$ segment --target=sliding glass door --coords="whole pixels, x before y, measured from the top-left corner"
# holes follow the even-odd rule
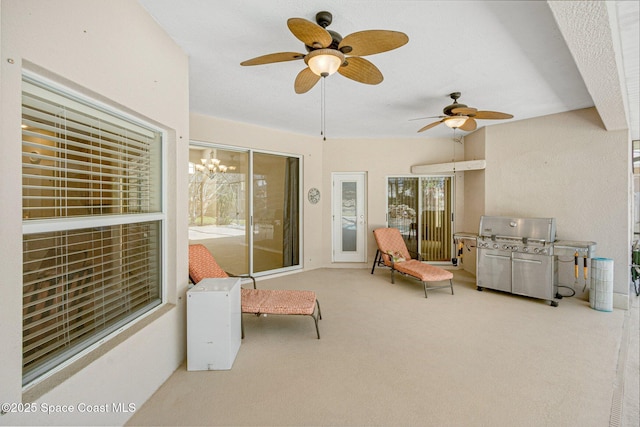
[[[232,274],[246,274],[263,273],[300,267],[300,247],[299,188],[300,162],[298,158],[281,155],[194,144],[189,147],[189,244],[201,243],[205,245],[224,269]]]
[[[387,221],[389,227],[399,228],[409,250],[419,254],[424,261],[445,262],[450,262],[453,255],[452,250],[453,226],[452,228],[453,214],[452,209],[453,189],[451,176],[431,176],[427,177],[389,177],[387,187]]]
[[[299,230],[300,226],[299,209],[299,158],[272,154],[253,153],[253,272],[260,272],[270,271],[299,265]]]
[[[247,188],[249,165],[249,153],[209,147],[191,146],[189,152],[189,244],[201,243],[205,245],[224,269],[235,274],[249,274],[249,232]]]

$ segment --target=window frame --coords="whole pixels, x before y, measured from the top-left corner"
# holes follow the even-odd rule
[[[78,102],[117,119],[125,121],[157,133],[160,145],[157,155],[161,157],[157,165],[159,180],[157,194],[160,200],[153,212],[118,214],[105,214],[86,216],[59,217],[39,219],[22,218],[22,240],[24,245],[26,235],[111,226],[156,223],[159,233],[157,250],[154,254],[158,261],[158,302],[131,318],[127,315],[121,322],[117,322],[100,332],[94,332],[90,343],[83,345],[79,351],[67,352],[63,358],[55,357],[44,365],[45,369],[37,369],[27,375],[22,371],[23,388],[28,388],[55,374],[136,324],[164,307],[168,303],[166,246],[168,236],[167,203],[167,175],[168,131],[160,126],[145,119],[139,114],[126,112],[114,102],[110,103],[100,100],[104,98],[94,93],[82,92],[23,68],[21,80],[38,86],[59,96],[65,97],[74,102]],[[22,266],[26,262],[21,256]],[[21,169],[22,177],[25,169]],[[20,286],[24,287],[24,279]],[[22,146],[22,137],[19,142]]]

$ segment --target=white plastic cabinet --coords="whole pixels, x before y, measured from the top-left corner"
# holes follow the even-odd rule
[[[204,370],[230,370],[241,345],[241,296],[240,292],[241,284],[239,278],[222,278],[220,279],[204,279],[187,292],[187,370],[191,371]]]

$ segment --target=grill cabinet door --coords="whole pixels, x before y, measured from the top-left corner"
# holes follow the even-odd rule
[[[477,284],[479,287],[498,290],[502,291],[511,292],[511,281],[512,277],[511,266],[511,253],[500,250],[481,248],[477,249]]]
[[[553,256],[548,256],[517,253],[513,253],[512,279],[512,292],[516,294],[549,300],[554,299],[553,268]]]

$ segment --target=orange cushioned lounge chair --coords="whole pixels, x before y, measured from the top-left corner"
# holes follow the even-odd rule
[[[318,320],[322,318],[319,304],[315,292],[306,290],[284,290],[256,289],[256,283],[254,278],[248,275],[236,276],[230,275],[222,269],[206,247],[201,244],[189,245],[189,274],[191,281],[195,284],[206,278],[218,278],[235,277],[248,278],[252,280],[254,289],[241,289],[241,313],[249,313],[257,315],[268,314],[308,315],[314,319],[318,339],[320,338]],[[244,327],[241,333],[244,339]]]
[[[404,275],[415,279],[423,283],[426,299],[428,289],[435,289],[450,288],[453,296],[453,288],[452,283],[453,273],[447,270],[422,262],[417,259],[412,259],[410,254],[400,232],[397,228],[381,228],[373,231],[378,247],[378,252],[375,259],[372,274],[376,266],[381,260],[383,264],[391,269],[391,283],[395,283],[394,274],[396,271]],[[445,281],[449,281],[447,285],[428,286],[428,283]]]

